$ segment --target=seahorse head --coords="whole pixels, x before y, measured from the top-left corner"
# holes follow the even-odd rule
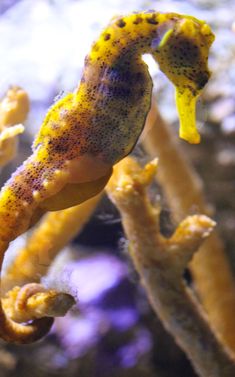
[[[190,87],[192,91],[200,91],[205,85],[210,77],[210,73],[208,69],[208,57],[209,49],[214,39],[214,36],[209,26],[204,22],[188,16],[181,16],[175,21],[172,19],[161,25],[158,30],[158,35],[152,42],[153,55],[157,61],[161,69],[176,87]]]
[[[158,63],[161,70],[170,80],[176,86],[176,102],[178,109],[180,120],[180,136],[188,141],[192,143],[198,143],[201,139],[196,129],[195,120],[195,107],[197,97],[205,85],[208,81],[210,76],[210,72],[208,68],[208,59],[209,49],[214,39],[214,36],[209,26],[204,22],[189,16],[182,16],[175,19],[172,18],[161,25],[158,30],[158,35],[152,42],[152,52],[153,56]]]

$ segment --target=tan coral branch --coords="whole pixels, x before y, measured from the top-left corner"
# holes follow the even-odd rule
[[[145,187],[148,182],[146,178],[146,170],[142,171],[135,161],[127,158],[117,166],[107,188],[108,194],[121,213],[124,229],[129,241],[130,255],[139,274],[153,308],[181,347],[187,354],[199,375],[205,377],[231,377],[235,375],[235,365],[233,360],[218,341],[209,326],[204,316],[196,304],[190,292],[186,287],[182,278],[183,272],[192,256],[214,228],[214,222],[204,215],[197,215],[189,217],[180,224],[175,233],[170,239],[165,239],[159,232],[158,212],[151,205],[147,196]]]
[[[61,249],[68,244],[83,227],[88,220],[95,209],[102,196],[102,193],[81,204],[64,210],[47,213],[37,227],[33,230],[32,234],[27,241],[25,247],[19,250],[18,254],[12,263],[10,264],[2,278],[2,292],[5,293],[10,289],[16,285],[22,286],[24,284],[31,282],[39,282],[41,277],[45,275],[52,262]]]
[[[186,216],[194,212],[208,214],[210,210],[204,198],[202,183],[180,148],[179,143],[173,135],[169,127],[159,114],[153,99],[152,107],[147,119],[147,127],[149,131],[146,136],[143,143],[144,147],[150,156],[155,157],[159,157],[160,165],[157,179],[163,187],[169,205],[172,210],[172,215],[176,222],[180,221]],[[207,312],[210,322],[217,334],[226,345],[235,353],[235,282],[225,253],[223,244],[217,233],[213,232],[209,239],[204,242],[199,251],[195,256],[191,264],[191,268],[198,292],[204,307]]]
[[[17,147],[17,136],[24,131],[24,127],[20,123],[24,122],[28,114],[29,110],[29,98],[26,92],[19,87],[15,86],[10,88],[0,104],[0,166],[3,166],[13,159],[16,153]]]

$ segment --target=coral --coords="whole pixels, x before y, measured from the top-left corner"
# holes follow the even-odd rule
[[[153,101],[152,107],[146,122],[146,127],[149,130],[143,142],[143,146],[148,154],[153,157],[158,156],[161,162],[158,173],[156,178],[162,186],[166,196],[167,202],[172,211],[172,217],[177,223],[193,212],[212,215],[212,210],[205,200],[203,190],[202,182],[188,161],[187,156],[185,156],[176,138],[174,137],[170,128],[162,118],[157,109]],[[212,235],[203,243],[190,264],[190,268],[194,279],[196,288],[214,331],[231,351],[235,352],[235,325],[234,321],[235,309],[235,286],[234,279],[223,245],[222,241],[215,230]]]
[[[21,286],[31,282],[40,282],[40,278],[45,275],[54,259],[61,250],[65,246],[71,241],[73,237],[79,233],[92,214],[101,198],[102,194],[99,194],[79,205],[63,210],[47,213],[42,219],[38,226],[34,229],[25,246],[19,250],[17,255],[7,268],[2,278],[2,292],[6,292],[10,289],[17,285]]]
[[[2,100],[0,104],[0,166],[2,167],[12,160],[15,156],[17,151],[17,135],[21,134],[25,130],[22,124],[26,118],[29,110],[29,99],[27,93],[19,87],[15,86],[8,90],[5,97]]]
[[[183,280],[183,273],[188,264],[203,242],[209,235],[216,224],[205,215],[189,216],[180,223],[171,238],[165,238],[160,234],[159,225],[159,215],[160,211],[152,206],[148,197],[146,189],[148,185],[154,177],[156,165],[156,160],[148,164],[145,168],[141,169],[137,162],[130,158],[126,158],[115,167],[113,175],[107,186],[108,194],[120,211],[125,232],[129,242],[129,253],[139,274],[143,285],[153,308],[162,321],[167,330],[171,332],[180,346],[188,356],[200,376],[229,377],[235,375],[235,363],[228,350],[220,344],[213,332],[209,327],[206,317],[198,305],[192,292]]]

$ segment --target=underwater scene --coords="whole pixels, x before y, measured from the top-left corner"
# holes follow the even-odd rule
[[[235,377],[235,371],[235,136],[235,2],[231,0],[152,0],[112,0],[0,0],[0,154],[0,260],[1,282],[0,319],[0,377],[177,377]]]

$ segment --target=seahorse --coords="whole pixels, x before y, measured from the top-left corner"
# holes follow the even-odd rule
[[[31,156],[20,166],[3,187],[0,193],[0,265],[10,242],[25,231],[40,218],[45,211],[64,209],[82,202],[102,190],[112,173],[112,166],[132,151],[144,126],[145,120],[150,108],[152,89],[152,81],[146,64],[142,59],[142,54],[151,53],[161,69],[176,87],[176,99],[180,120],[180,136],[192,143],[199,143],[199,137],[195,123],[195,105],[197,97],[208,80],[210,75],[207,65],[209,49],[215,37],[207,24],[192,17],[173,13],[159,13],[155,11],[148,11],[114,18],[93,45],[89,54],[85,59],[85,64],[80,83],[77,89],[60,100],[50,108],[34,141]],[[7,317],[0,302],[0,335],[3,340],[18,343],[31,343],[47,333],[52,323],[52,319],[46,318],[35,320],[27,325],[15,323]]]

